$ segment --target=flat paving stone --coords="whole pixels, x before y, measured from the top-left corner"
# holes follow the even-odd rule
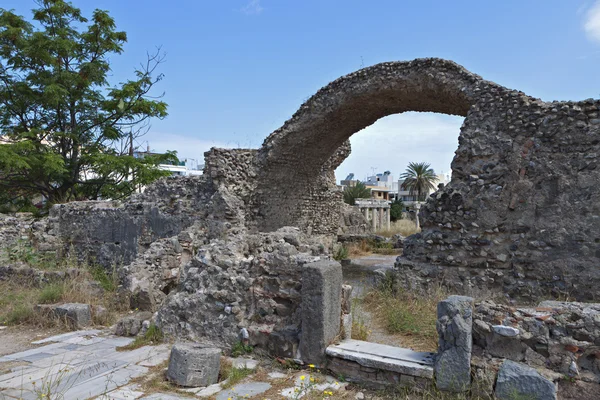
[[[97,335],[102,332],[99,330],[82,330],[78,331],[70,332],[50,337],[32,342],[33,345],[55,342],[61,342],[70,339],[74,337],[87,336],[92,336]]]
[[[283,373],[279,372],[272,372],[268,374],[268,377],[271,379],[282,379],[287,377],[287,375]]]
[[[142,398],[139,400],[179,400],[184,399],[189,400],[189,397],[182,397],[177,395],[171,394],[159,393],[155,393],[148,396]]]
[[[27,364],[0,376],[0,399],[38,399],[33,383],[36,382],[36,387],[51,384],[54,392],[59,394],[63,400],[97,398],[120,400],[139,398],[144,394],[133,385],[126,386],[133,378],[148,374],[148,367],[157,365],[168,358],[170,345],[166,344],[157,346],[147,346],[129,351],[117,352],[117,347],[129,344],[135,339],[118,337],[110,335],[99,335],[100,331],[94,330],[72,332],[37,341],[44,346],[3,357],[3,361],[12,362],[22,362]],[[155,399],[169,399],[169,395],[161,394]],[[172,399],[180,399],[177,395]]]
[[[331,357],[335,357],[355,362],[363,366],[380,369],[417,377],[433,378],[433,372],[434,354],[426,352],[416,352],[409,349],[349,339],[335,345],[329,346],[326,350],[326,354]]]
[[[144,394],[143,392],[138,390],[139,388],[136,384],[131,386],[127,386],[114,390],[99,397],[98,399],[103,400],[132,400],[137,399],[143,396]]]
[[[241,399],[245,397],[252,397],[265,392],[271,388],[271,384],[264,382],[251,382],[237,385],[225,391],[220,392],[216,397],[216,400],[226,400],[229,398]]]
[[[247,369],[254,370],[256,369],[258,365],[258,361],[257,360],[239,357],[240,358],[235,358],[231,359],[232,365],[233,367],[237,369],[241,369],[245,368]]]
[[[223,390],[223,388],[220,383],[218,383],[206,387],[196,392],[196,396],[201,397],[209,397],[213,396]]]

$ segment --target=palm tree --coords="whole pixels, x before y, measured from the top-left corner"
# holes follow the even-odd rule
[[[344,202],[351,205],[355,205],[355,200],[361,198],[371,198],[371,190],[366,187],[362,182],[358,182],[353,186],[348,186],[344,189],[343,194],[343,198]]]
[[[435,183],[437,181],[437,177],[433,169],[430,168],[430,164],[425,162],[415,163],[417,162],[411,162],[404,173],[400,175],[400,178],[404,179],[403,187],[409,190],[410,195],[417,194],[417,201],[424,201],[427,194],[436,188]]]

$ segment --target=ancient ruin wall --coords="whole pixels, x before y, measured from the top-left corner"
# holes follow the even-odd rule
[[[421,214],[423,232],[407,241],[404,258],[397,263],[408,285],[420,286],[424,283],[445,281],[457,291],[480,296],[503,290],[516,297],[533,299],[545,292],[572,296],[580,299],[597,297],[600,271],[597,267],[600,255],[600,171],[597,167],[600,148],[600,101],[562,102],[544,102],[484,80],[452,62],[438,59],[420,59],[409,62],[384,63],[358,71],[332,82],[307,101],[291,119],[267,138],[258,153],[259,171],[256,196],[258,228],[268,231],[284,225],[294,225],[313,232],[336,233],[338,220],[329,216],[339,210],[339,200],[333,194],[333,181],[324,178],[323,166],[339,146],[353,134],[384,116],[405,111],[430,111],[465,116],[452,169],[452,182],[428,200]],[[265,196],[262,189],[276,182],[280,196]]]

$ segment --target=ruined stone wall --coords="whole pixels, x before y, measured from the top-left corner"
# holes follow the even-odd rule
[[[88,259],[107,267],[127,264],[133,261],[138,254],[146,250],[155,240],[175,236],[198,219],[205,217],[208,213],[206,206],[211,196],[211,185],[205,177],[188,177],[165,178],[149,186],[144,193],[135,195],[124,203],[113,201],[87,201],[56,205],[50,211],[49,222],[54,228],[55,235],[60,238],[63,251],[75,250],[79,257]]]
[[[215,239],[199,248],[194,258],[182,267],[177,290],[170,293],[159,311],[157,321],[162,330],[171,335],[212,343],[220,347],[226,347],[240,340],[240,330],[245,328],[249,335],[250,344],[257,346],[257,350],[284,357],[294,358],[298,349],[301,327],[301,307],[302,266],[307,263],[329,258],[328,249],[331,244],[324,238],[306,236],[298,228],[286,227],[275,232],[238,235],[232,235],[222,239]]]
[[[476,304],[473,314],[473,353],[479,361],[492,366],[491,359],[507,359],[528,364],[533,367],[554,371],[554,380],[569,377],[580,379],[586,382],[600,383],[600,304],[548,301],[541,302],[538,306],[528,307],[512,307],[487,301]]]
[[[410,237],[405,244],[405,259],[397,262],[398,271],[410,285],[429,280],[444,283],[454,290],[480,297],[504,292],[513,297],[533,301],[543,293],[573,297],[580,300],[597,299],[599,294],[600,271],[597,267],[600,256],[600,171],[597,167],[600,150],[600,101],[547,103],[529,98],[515,92],[499,91],[485,97],[471,109],[461,130],[460,145],[452,165],[453,181],[443,189],[433,194],[421,211],[422,233]]]
[[[452,62],[436,59],[421,59],[408,62],[384,63],[355,72],[332,82],[308,100],[284,126],[269,136],[258,153],[257,213],[258,228],[269,231],[283,225],[299,226],[308,232],[337,233],[339,219],[329,218],[331,212],[341,212],[331,182],[322,178],[326,173],[323,168],[337,147],[353,134],[384,116],[405,111],[431,111],[465,116],[452,166],[452,181],[428,200],[421,213],[422,233],[411,237],[405,245],[404,257],[397,265],[407,285],[420,286],[429,282],[444,283],[454,291],[479,297],[504,292],[515,298],[533,301],[542,294],[569,295],[581,300],[598,298],[600,284],[600,194],[598,160],[600,152],[600,100],[590,100],[578,102],[545,102],[485,80]],[[280,197],[265,197],[260,190],[279,181]]]

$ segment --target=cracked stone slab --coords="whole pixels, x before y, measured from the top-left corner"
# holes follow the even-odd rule
[[[355,362],[363,366],[400,373],[404,375],[427,378],[433,378],[433,370],[434,354],[426,352],[415,352],[409,349],[349,339],[343,341],[339,344],[329,346],[326,351],[326,354],[331,357],[335,357]]]
[[[251,382],[237,385],[228,390],[223,391],[216,396],[216,400],[226,400],[229,398],[235,398],[240,399],[248,397],[253,397],[257,395],[265,392],[271,388],[271,384],[264,382]]]

